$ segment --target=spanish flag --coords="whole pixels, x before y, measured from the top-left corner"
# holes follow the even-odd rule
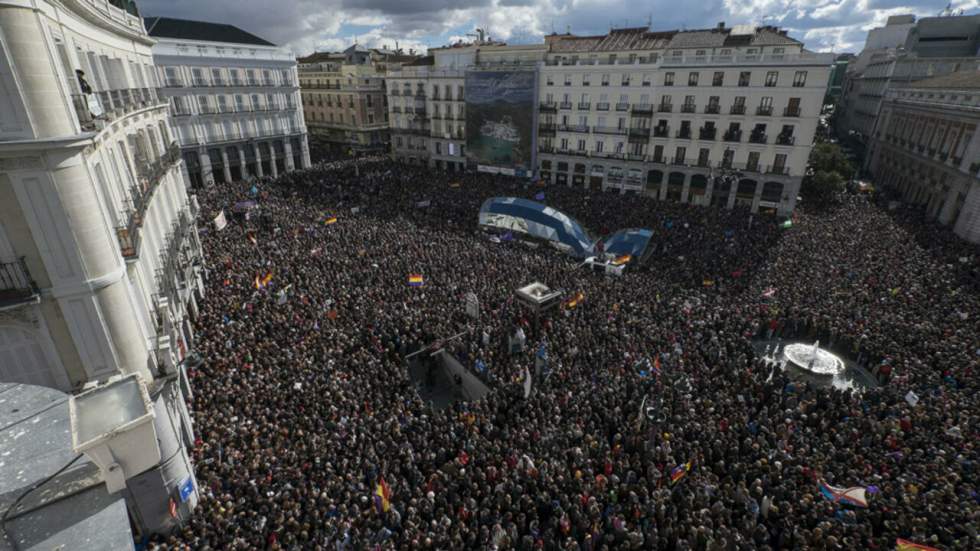
[[[332,217],[327,217],[324,221],[324,225],[329,225],[333,224],[337,222],[337,217],[335,216],[330,216]]]
[[[703,286],[706,287],[710,287],[714,286],[714,281],[710,279],[704,279],[703,282]]]
[[[578,306],[585,297],[584,293],[578,291],[573,298],[567,302],[567,308],[574,308]]]
[[[264,287],[268,285],[271,281],[273,278],[273,273],[270,271],[266,273],[266,274],[262,279],[262,286]]]
[[[623,255],[618,257],[610,263],[615,266],[619,266],[628,263],[632,259],[631,255]]]
[[[388,512],[390,508],[390,503],[391,491],[389,487],[382,476],[380,478],[375,490],[374,501],[377,512],[380,514],[384,512]]]
[[[677,466],[671,471],[670,475],[671,483],[675,483],[685,476],[690,470],[692,466],[692,462],[688,461],[687,463]]]
[[[253,282],[253,285],[256,290],[263,288],[262,281],[259,275],[256,275]]]
[[[915,543],[911,541],[898,538],[896,540],[896,551],[939,551],[937,548]]]
[[[255,234],[255,233],[251,231],[247,233],[247,238],[253,245],[257,245],[257,238]]]
[[[419,287],[423,285],[424,281],[422,274],[410,274],[408,277],[408,285],[415,287]]]

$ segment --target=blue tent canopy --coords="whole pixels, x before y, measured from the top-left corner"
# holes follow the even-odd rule
[[[480,209],[479,222],[480,226],[496,228],[501,230],[521,232],[538,238],[556,242],[568,248],[574,256],[583,257],[592,255],[594,240],[582,226],[569,216],[546,205],[521,198],[507,197],[495,197],[486,200]]]
[[[605,252],[617,255],[629,255],[640,258],[646,249],[653,234],[651,230],[644,228],[628,228],[616,232],[606,239],[603,242]]]

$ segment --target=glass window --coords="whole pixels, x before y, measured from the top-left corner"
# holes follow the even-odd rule
[[[689,78],[688,85],[691,86],[696,86],[698,85],[699,77],[699,72],[692,72],[690,73],[689,74]]]
[[[664,75],[664,86],[673,86],[674,84],[674,73],[672,72],[666,72]]]
[[[773,87],[777,86],[778,78],[778,71],[770,71],[766,73],[765,87]]]

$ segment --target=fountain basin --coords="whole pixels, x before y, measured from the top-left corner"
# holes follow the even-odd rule
[[[813,375],[824,377],[832,377],[844,371],[845,367],[843,360],[836,355],[815,345],[811,345],[800,343],[795,343],[784,346],[783,354],[788,364]]]

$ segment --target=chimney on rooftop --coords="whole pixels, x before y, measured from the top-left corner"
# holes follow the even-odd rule
[[[717,24],[717,30],[724,30],[725,26],[725,22],[722,21]]]

